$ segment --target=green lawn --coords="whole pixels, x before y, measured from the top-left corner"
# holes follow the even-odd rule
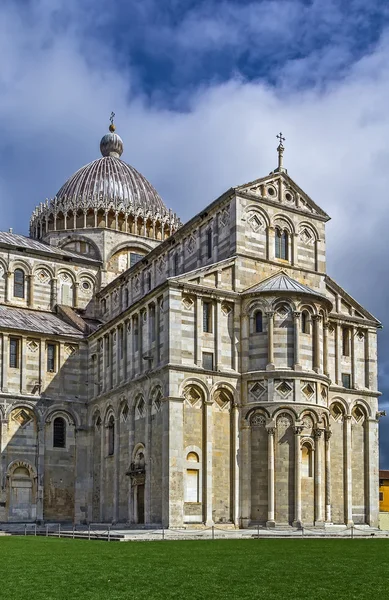
[[[247,540],[134,542],[123,543],[30,537],[0,537],[0,598],[7,600],[89,599],[94,600],[163,599],[198,600],[211,598],[215,600],[232,599],[280,599],[284,600],[305,599],[374,599],[387,597],[389,571],[388,562],[389,540]]]

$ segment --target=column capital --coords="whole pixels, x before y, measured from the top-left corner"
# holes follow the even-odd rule
[[[323,433],[323,429],[317,428],[315,428],[313,433],[316,440],[317,440],[321,437]]]
[[[293,314],[295,320],[296,320],[300,319],[301,315],[301,311],[294,311]]]
[[[265,311],[266,316],[269,318],[273,318],[275,313],[274,310],[268,310],[270,311]]]
[[[327,429],[324,432],[326,442],[327,441],[329,441],[332,435],[332,431]]]
[[[296,435],[300,435],[302,433],[304,426],[301,424],[296,424],[294,427],[294,434]]]
[[[275,428],[276,430],[275,426],[271,425],[272,426],[267,426],[265,427],[267,432],[269,436],[274,436],[275,434]]]
[[[312,320],[315,322],[320,322],[322,319],[322,315],[318,314],[315,314],[311,316]]]

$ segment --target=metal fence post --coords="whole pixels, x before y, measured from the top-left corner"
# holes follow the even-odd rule
[[[58,527],[58,536],[60,539],[61,535],[61,526],[59,522]]]
[[[74,540],[75,537],[75,527],[73,524],[73,529],[72,536]]]
[[[214,527],[212,524],[212,540],[214,540]]]
[[[26,537],[27,533],[27,526],[25,523],[24,528],[24,534]]]
[[[166,539],[165,538],[164,527],[162,527],[162,540]]]
[[[111,527],[112,526],[108,525],[108,541],[110,541],[110,533]]]
[[[92,539],[91,538],[91,528],[89,523],[88,528],[88,540]]]
[[[46,537],[48,537],[48,524],[46,524]]]
[[[34,534],[36,537],[37,535],[37,525],[35,521]]]
[[[259,523],[257,526],[257,534],[259,540]]]

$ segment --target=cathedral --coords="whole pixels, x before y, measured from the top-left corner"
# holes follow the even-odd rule
[[[112,123],[100,144],[101,157],[83,167],[68,179],[52,200],[40,204],[31,215],[29,237],[10,232],[0,232],[0,522],[140,523],[173,528],[211,526],[246,528],[251,526],[284,527],[378,524],[378,408],[376,335],[381,323],[326,274],[325,226],[330,217],[292,180],[283,165],[284,139],[280,134],[277,166],[269,175],[227,190],[183,225],[144,176],[122,160],[123,144]]]

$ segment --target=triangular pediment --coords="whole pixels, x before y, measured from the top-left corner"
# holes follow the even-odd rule
[[[328,221],[330,217],[295,183],[287,173],[283,172],[272,172],[267,176],[234,188],[238,193],[250,196],[272,204],[276,203],[278,206],[282,205],[286,209],[294,210],[316,217],[321,220]]]
[[[325,278],[326,288],[326,293],[333,303],[333,312],[347,320],[349,318],[354,320],[355,318],[372,322],[377,326],[381,325],[380,321],[377,319],[368,311],[363,307],[351,296],[332,279],[327,274]]]

